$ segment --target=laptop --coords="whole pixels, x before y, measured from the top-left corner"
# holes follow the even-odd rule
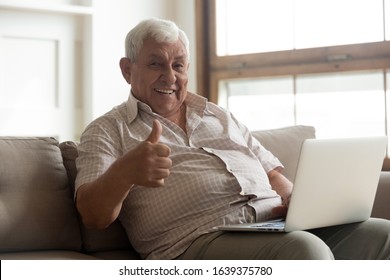
[[[304,141],[302,145],[289,207],[286,218],[282,220],[278,220],[255,223],[228,225],[219,227],[220,230],[235,231],[288,232],[298,230],[304,230],[364,221],[370,217],[375,197],[380,174],[387,146],[387,136],[378,136],[376,137],[369,137],[334,139],[309,139]]]

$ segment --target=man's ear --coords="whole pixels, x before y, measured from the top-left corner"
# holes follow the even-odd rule
[[[124,78],[127,82],[129,85],[131,82],[131,68],[132,64],[129,58],[124,57],[122,58],[121,58],[119,63],[121,70],[122,74]]]

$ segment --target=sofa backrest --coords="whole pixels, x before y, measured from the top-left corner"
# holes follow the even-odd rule
[[[305,139],[315,138],[315,128],[311,126],[305,126],[301,125],[299,126],[293,126],[269,130],[257,131],[252,132],[252,134],[263,146],[274,154],[281,162],[284,166],[283,174],[292,182],[294,182],[295,175],[300,154],[302,144]]]
[[[125,249],[132,250],[131,246],[125,231],[118,220],[117,220],[106,229],[102,230],[94,230],[86,228],[81,221],[81,231],[83,243],[83,250],[88,253],[92,253],[111,250],[121,250]],[[72,192],[74,195],[74,184],[77,172],[75,161],[78,155],[78,151],[77,149],[78,143],[71,141],[61,142],[59,146],[61,150],[64,162],[68,175]]]
[[[72,196],[68,184],[68,177],[64,167],[60,149],[56,140],[52,138],[40,138],[0,137],[0,252],[12,252],[32,250],[81,250],[81,238],[77,215]]]

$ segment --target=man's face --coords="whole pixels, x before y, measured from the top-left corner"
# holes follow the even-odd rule
[[[188,75],[187,73],[189,64],[187,52],[183,43],[179,40],[174,43],[159,43],[152,39],[146,39],[136,59],[135,63],[131,63],[130,80],[132,91],[136,98],[150,106],[154,112],[164,117],[168,117],[176,113],[186,98],[187,92]]]

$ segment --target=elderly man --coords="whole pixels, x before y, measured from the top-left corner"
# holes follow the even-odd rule
[[[105,228],[118,218],[124,227],[133,246],[144,259],[322,259],[344,258],[348,259],[389,258],[390,254],[389,239],[390,225],[388,221],[372,219],[363,223],[316,230],[312,232],[302,231],[274,234],[218,232],[217,227],[224,224],[261,221],[285,214],[293,185],[280,172],[284,166],[275,157],[253,138],[247,128],[225,110],[197,95],[187,91],[190,51],[186,34],[170,21],[151,19],[141,22],[127,34],[125,43],[126,56],[119,61],[124,79],[132,86],[128,100],[92,122],[83,133],[79,147],[76,203],[84,223],[92,228]]]

